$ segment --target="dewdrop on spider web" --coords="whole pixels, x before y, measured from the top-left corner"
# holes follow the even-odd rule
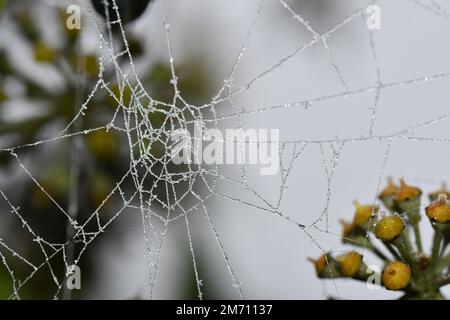
[[[355,222],[364,222],[358,226],[354,223],[343,222],[343,242],[358,247],[363,247],[380,258],[384,265],[380,284],[384,286],[387,290],[404,292],[400,299],[446,299],[440,289],[450,283],[450,276],[448,268],[450,261],[450,255],[446,250],[450,242],[450,204],[445,193],[441,194],[425,208],[425,213],[434,229],[432,246],[430,252],[422,251],[418,244],[422,241],[418,227],[418,221],[410,218],[411,212],[397,212],[384,213],[381,209],[374,224],[374,228],[363,229],[370,215],[359,207],[356,213],[358,217]],[[329,254],[314,261],[318,278],[326,278],[324,263],[334,264],[336,270],[334,278],[349,276],[356,280],[365,281],[369,279],[369,268],[364,269],[364,263],[361,262],[361,270],[356,273],[357,265],[360,261],[356,252],[351,251],[343,255],[334,258]],[[389,197],[394,198],[395,209],[401,210],[407,207],[420,217],[421,213],[421,207],[411,207],[411,203],[418,202],[422,193],[420,188],[407,185],[402,179],[399,188],[395,187],[393,181],[389,179],[387,188],[381,191],[379,198],[382,202]],[[385,253],[374,243],[369,235],[372,232],[390,254]],[[416,236],[416,246],[412,245],[410,237],[411,232]],[[392,202],[386,202],[385,207],[389,207]],[[441,189],[431,195],[443,190],[442,186]]]

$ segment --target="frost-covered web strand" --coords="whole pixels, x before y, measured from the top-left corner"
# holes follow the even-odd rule
[[[314,39],[321,37],[319,32],[318,32],[311,26],[310,22],[305,19],[298,13],[284,0],[279,0],[284,7],[291,13],[294,19],[298,21],[313,35]],[[327,37],[322,37],[322,42],[327,52],[329,59],[338,78],[345,90],[348,92],[349,88],[347,84],[341,71],[336,62],[333,54],[328,43]]]

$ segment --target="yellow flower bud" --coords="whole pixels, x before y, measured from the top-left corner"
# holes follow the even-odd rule
[[[389,290],[397,291],[402,289],[406,287],[409,283],[411,278],[411,270],[409,266],[402,262],[398,261],[395,261],[388,264],[383,271],[382,276],[382,280],[385,287]]]
[[[406,201],[414,200],[419,199],[422,193],[421,189],[418,188],[413,186],[407,185],[403,179],[400,179],[400,187],[395,195],[394,201],[398,203]]]
[[[445,223],[450,222],[450,205],[445,194],[441,194],[438,199],[429,205],[426,209],[426,213],[430,220],[434,222]]]
[[[378,211],[378,207],[371,205],[362,205],[357,201],[354,202],[354,203],[356,207],[355,215],[354,216],[353,223],[357,226],[363,225],[365,223],[369,221],[373,214],[377,213]]]
[[[352,223],[348,222],[344,220],[340,220],[339,222],[340,222],[343,228],[342,235],[343,238],[349,238],[352,234],[355,229],[355,225]]]
[[[56,52],[53,48],[49,47],[43,43],[40,42],[35,45],[34,52],[34,56],[36,61],[40,63],[53,62],[56,58]]]
[[[355,276],[358,272],[361,266],[362,262],[362,255],[354,251],[352,251],[338,257],[337,256],[337,260],[339,263],[339,269],[342,275],[347,277],[351,277]]]
[[[398,237],[404,231],[405,225],[402,218],[397,215],[392,216],[386,216],[381,219],[377,222],[374,233],[377,238],[383,241],[390,241]]]
[[[326,254],[322,254],[318,259],[308,258],[308,260],[314,264],[316,271],[318,277],[319,275],[319,278],[324,271],[327,265],[327,258]]]

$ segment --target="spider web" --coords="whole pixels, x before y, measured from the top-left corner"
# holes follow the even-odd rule
[[[10,276],[13,289],[10,299],[20,299],[21,292],[40,270],[47,270],[51,275],[55,289],[54,298],[61,298],[66,280],[73,270],[70,266],[79,264],[86,251],[111,225],[114,221],[131,209],[140,212],[146,248],[148,296],[153,297],[163,245],[171,223],[181,220],[184,224],[195,277],[198,299],[203,297],[202,276],[198,269],[198,261],[193,236],[191,213],[201,212],[206,220],[229,274],[230,280],[240,298],[245,298],[245,280],[239,278],[210,211],[210,200],[215,199],[234,202],[245,208],[251,207],[263,214],[274,216],[292,225],[308,237],[321,252],[330,251],[314,237],[314,232],[337,236],[330,231],[329,208],[333,195],[332,183],[345,147],[350,144],[365,141],[372,141],[385,146],[375,194],[377,194],[385,177],[385,169],[391,153],[393,141],[414,141],[448,143],[450,139],[421,137],[414,133],[420,129],[435,125],[447,118],[448,114],[425,120],[417,125],[398,129],[388,134],[380,135],[373,133],[381,96],[385,90],[429,82],[450,76],[450,71],[387,83],[378,59],[374,31],[364,27],[369,36],[369,43],[377,82],[370,86],[352,88],[346,80],[328,40],[346,26],[359,19],[365,24],[367,7],[380,1],[366,1],[355,11],[322,33],[287,1],[276,0],[312,37],[311,41],[301,44],[277,62],[239,86],[235,85],[236,72],[240,67],[267,0],[255,1],[254,14],[250,26],[232,66],[221,87],[206,105],[192,105],[186,101],[179,90],[170,20],[165,0],[161,0],[152,5],[161,5],[164,13],[164,32],[174,94],[171,103],[155,100],[140,81],[121,19],[111,22],[106,9],[107,23],[99,22],[89,7],[83,7],[97,27],[103,55],[100,61],[100,73],[93,90],[76,105],[76,116],[59,135],[27,144],[2,148],[2,152],[9,153],[32,182],[50,199],[67,221],[70,236],[65,243],[54,243],[37,234],[7,194],[0,190],[0,195],[28,233],[42,255],[41,263],[30,262],[24,254],[12,244],[0,239],[0,259]],[[373,103],[368,108],[370,112],[370,122],[365,134],[352,137],[338,137],[331,139],[293,139],[267,142],[280,144],[279,192],[275,201],[267,200],[248,180],[245,164],[240,167],[240,178],[230,177],[219,165],[209,166],[189,164],[180,172],[173,169],[170,136],[175,130],[186,128],[199,120],[205,124],[201,131],[213,128],[230,119],[237,120],[238,128],[244,128],[243,118],[280,109],[305,108],[331,100],[365,94],[374,95]],[[36,178],[18,153],[22,149],[34,148],[67,139],[76,139],[102,130],[119,132],[127,137],[130,161],[128,170],[94,212],[84,221],[78,221],[76,203],[64,209]],[[252,109],[237,105],[236,98],[259,81],[303,54],[315,45],[325,48],[329,64],[342,87],[341,91],[308,99],[277,105],[260,106]],[[313,146],[319,147],[327,186],[322,210],[311,223],[299,220],[281,209],[290,177],[303,153]],[[101,92],[106,92],[115,99],[117,107],[114,117],[101,126],[80,131],[79,123],[88,112],[91,100]],[[414,4],[440,18],[448,20],[448,15],[444,8],[433,2],[410,0]],[[4,252],[7,252],[30,268],[27,278],[17,278]],[[221,180],[239,187],[259,201],[248,201],[245,194],[235,195],[222,192],[216,187]],[[112,198],[118,196],[122,203],[108,220],[100,216],[100,212]],[[112,66],[121,94],[116,96],[104,74],[106,68]],[[61,254],[68,272],[61,278],[54,269],[53,263]],[[155,156],[147,146],[157,142],[165,147],[166,153],[159,157]],[[113,28],[117,28],[124,50],[117,52],[113,36]],[[149,119],[156,114],[162,115],[165,121],[160,128],[155,128]],[[134,186],[133,192],[125,191],[124,183],[131,180]],[[77,162],[75,141],[71,162]],[[156,191],[163,185],[166,196],[162,197]],[[131,88],[131,99],[127,101],[125,94],[126,89]],[[117,61],[124,58],[128,61],[125,67]],[[75,243],[81,246],[76,255],[73,247]],[[339,292],[335,283],[335,290],[339,297]],[[76,200],[76,194],[70,194]],[[119,10],[114,6],[117,15]]]

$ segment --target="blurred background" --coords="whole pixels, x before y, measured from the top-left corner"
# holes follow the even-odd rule
[[[381,290],[370,290],[363,284],[344,280],[320,281],[306,258],[319,256],[323,250],[341,251],[347,249],[340,241],[340,218],[350,220],[354,212],[353,199],[372,204],[388,175],[421,187],[425,193],[438,189],[442,181],[450,181],[449,119],[448,92],[450,65],[450,44],[445,39],[449,28],[446,1],[375,1],[381,10],[381,29],[369,31],[365,9],[374,1],[348,0],[285,0],[289,7],[276,0],[264,0],[250,38],[246,39],[258,10],[259,1],[217,0],[165,0],[154,0],[137,20],[123,25],[136,70],[149,97],[169,105],[173,103],[174,91],[165,31],[165,12],[169,22],[175,70],[181,97],[193,107],[208,104],[224,84],[244,43],[246,48],[233,76],[231,91],[240,90],[231,98],[226,97],[214,107],[221,121],[211,124],[221,129],[241,127],[279,130],[284,146],[281,159],[291,171],[284,187],[282,183],[283,171],[274,176],[259,176],[259,167],[247,166],[244,174],[239,166],[223,166],[213,194],[204,201],[245,299],[321,299],[331,297],[370,299],[396,298],[398,294]],[[131,91],[114,77],[115,61],[130,73],[129,59],[125,54],[112,61],[105,52],[100,35],[108,36],[103,18],[93,10],[90,1],[9,0],[0,18],[0,188],[6,196],[0,202],[0,250],[4,262],[0,267],[0,298],[13,298],[13,286],[31,276],[18,292],[21,298],[54,298],[64,294],[52,278],[63,279],[68,258],[59,253],[35,273],[30,264],[37,266],[74,232],[61,208],[70,213],[75,204],[78,224],[83,224],[101,206],[98,216],[101,224],[113,218],[125,203],[120,193],[109,194],[130,168],[130,148],[125,134],[119,130],[93,130],[106,125],[132,97]],[[82,289],[72,291],[72,298],[139,299],[148,297],[148,261],[140,211],[130,205],[89,245],[78,263],[82,271]],[[161,250],[158,275],[153,297],[159,299],[197,298],[198,293],[185,219],[174,219],[169,225]],[[205,299],[240,298],[205,213],[198,208],[189,213],[190,233]],[[79,4],[82,15],[81,30],[68,31],[66,7]],[[277,212],[308,227],[303,231],[277,214],[270,213],[267,208],[278,203],[282,195]],[[163,114],[152,113],[149,120],[155,128],[165,128]],[[431,228],[427,220],[422,223],[427,247],[431,245]],[[152,145],[149,152],[156,158],[165,152],[164,146]],[[126,196],[135,190],[132,181],[124,181],[123,192]],[[328,32],[327,49],[322,40],[313,42],[314,35]],[[107,88],[95,89],[101,68]],[[112,29],[118,51],[122,44],[119,30]],[[99,231],[97,223],[85,225],[86,233]],[[154,194],[164,195],[168,188],[158,184]],[[27,228],[31,228],[46,242],[38,243]],[[367,252],[364,259],[373,264],[381,263]],[[87,99],[85,114],[72,122]],[[164,208],[156,203],[153,211],[164,215]],[[289,167],[294,150],[303,150]],[[78,254],[83,246],[75,241],[73,251]],[[377,86],[380,81],[386,85],[377,97]],[[301,18],[313,28],[313,32],[300,22]],[[309,226],[322,216],[317,228]],[[194,188],[201,193],[207,186],[202,185]],[[85,130],[86,135],[69,135]],[[338,158],[332,151],[341,148]],[[181,193],[186,185],[176,185]],[[140,104],[149,103],[143,95]],[[247,185],[231,182],[246,181]],[[27,146],[37,141],[48,141]]]

